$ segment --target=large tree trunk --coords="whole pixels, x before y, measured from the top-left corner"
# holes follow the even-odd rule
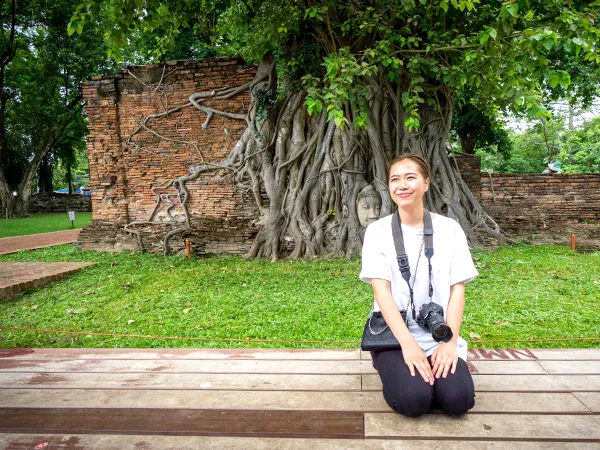
[[[29,203],[34,189],[35,177],[45,157],[51,149],[54,142],[54,137],[48,137],[41,152],[36,155],[26,169],[22,179],[18,187],[17,194],[15,200],[13,213],[14,217],[23,217],[28,215]]]
[[[15,198],[13,195],[8,183],[5,178],[3,170],[0,170],[0,204],[2,208],[1,212],[0,217],[14,217]]]
[[[247,257],[267,257],[274,261],[284,254],[294,258],[321,255],[354,256],[360,252],[366,223],[361,217],[360,208],[378,206],[379,218],[391,213],[394,206],[388,194],[386,174],[389,161],[400,152],[416,153],[428,160],[432,167],[431,186],[426,202],[429,209],[450,216],[459,222],[473,245],[482,243],[481,232],[503,240],[503,236],[495,223],[483,210],[462,179],[455,161],[450,159],[446,145],[452,117],[453,105],[451,95],[439,89],[433,99],[436,106],[425,106],[420,110],[421,128],[410,132],[404,125],[406,117],[401,105],[402,86],[391,86],[383,74],[380,79],[373,79],[369,107],[369,122],[366,130],[348,126],[341,129],[336,127],[333,120],[328,121],[326,110],[311,118],[304,103],[305,92],[292,93],[272,109],[266,120],[259,122],[256,118],[256,104],[254,100],[247,118],[248,128],[227,158],[219,164],[198,166],[189,175],[172,180],[171,184],[179,189],[186,220],[179,228],[165,236],[164,251],[169,252],[168,240],[175,234],[189,229],[186,183],[215,168],[231,167],[238,181],[248,180],[253,184],[256,201],[263,214],[262,227]],[[259,68],[256,80],[249,87],[253,93],[272,84],[272,63],[266,60]],[[211,113],[224,113],[204,108],[201,103],[208,98],[223,98],[232,94],[232,88],[218,92],[193,94],[190,104],[208,113],[207,126]],[[350,120],[358,113],[352,105],[344,105]],[[261,191],[267,194],[269,207],[264,209]],[[168,115],[167,111],[151,117],[156,120]],[[147,221],[134,223],[152,224],[155,210]],[[151,126],[147,117],[143,126]]]
[[[475,145],[477,141],[477,136],[476,132],[470,132],[464,131],[458,134],[461,142],[461,146],[463,153],[473,155],[475,150]]]
[[[49,125],[45,132],[44,137],[38,148],[34,153],[33,158],[25,170],[22,178],[17,189],[17,197],[13,196],[2,167],[0,167],[0,197],[5,214],[9,217],[23,217],[28,215],[29,202],[32,194],[36,175],[44,159],[49,153],[53,147],[63,136],[67,128],[81,111],[84,105],[81,102],[82,97],[78,96],[67,105],[67,109],[72,112],[61,123]]]
[[[38,172],[38,186],[39,192],[53,192],[53,184],[52,180],[53,176],[53,166],[48,153],[42,160]]]
[[[73,188],[72,174],[71,163],[67,163],[66,166],[66,179],[68,186],[68,192],[69,194],[73,194],[74,189]]]
[[[25,170],[16,192],[16,196],[13,195],[4,176],[4,171],[0,169],[0,197],[2,201],[2,205],[4,209],[2,213],[8,217],[24,217],[28,215],[29,204],[34,188],[36,175],[45,157],[50,151],[56,140],[55,136],[48,132],[40,150],[36,154]]]
[[[3,208],[2,215],[9,217],[13,216],[15,200],[4,173],[4,168],[7,164],[8,158],[6,146],[6,125],[5,121],[6,115],[6,107],[8,100],[8,95],[5,86],[6,69],[12,61],[15,55],[17,47],[16,42],[17,16],[17,7],[16,0],[11,0],[10,5],[11,28],[8,38],[4,43],[4,47],[0,57],[0,200]]]

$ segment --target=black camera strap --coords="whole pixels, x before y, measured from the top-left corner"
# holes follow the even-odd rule
[[[410,281],[411,276],[409,263],[405,248],[401,226],[401,221],[399,212],[393,215],[392,224],[392,231],[399,269],[403,278],[407,283],[409,290],[409,299],[413,320],[416,320],[413,289],[416,276],[416,272],[413,281],[412,287]],[[423,223],[425,228],[423,230],[424,234],[423,239],[425,250],[425,255],[428,260],[429,286],[429,291],[430,303],[432,300],[433,293],[432,278],[432,270],[431,259],[434,253],[433,248],[433,228],[431,214],[427,209],[424,209]],[[415,273],[418,266],[418,261],[415,269]],[[419,248],[419,258],[421,250]]]

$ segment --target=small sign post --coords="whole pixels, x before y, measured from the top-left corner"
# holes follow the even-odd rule
[[[72,228],[74,228],[75,212],[73,211],[68,211],[69,220],[71,221]]]

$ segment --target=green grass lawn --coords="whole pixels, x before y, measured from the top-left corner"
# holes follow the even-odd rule
[[[67,230],[73,228],[66,211],[65,213],[34,214],[26,218],[0,219],[0,238],[6,237],[27,235],[41,233]],[[92,221],[92,212],[75,212],[74,228],[82,228]]]
[[[357,343],[328,343],[323,341],[358,341],[372,300],[371,288],[357,279],[361,262],[357,259],[317,259],[309,261],[285,261],[275,264],[264,260],[248,261],[235,257],[192,258],[124,253],[115,254],[80,251],[69,245],[0,256],[0,261],[95,261],[96,265],[82,270],[69,278],[52,284],[8,302],[0,303],[0,324],[9,327],[80,331],[82,335],[0,329],[0,347],[271,347],[357,347]],[[581,341],[526,343],[477,342],[518,339],[597,338],[600,334],[600,253],[580,254],[561,247],[526,246],[521,245],[473,253],[481,276],[467,286],[467,302],[461,334],[474,347],[600,347],[600,341]],[[90,332],[118,334],[238,339],[242,342],[174,340],[91,335]],[[317,341],[321,343],[255,343],[248,339]]]

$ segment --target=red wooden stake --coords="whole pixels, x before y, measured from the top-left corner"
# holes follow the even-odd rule
[[[186,247],[185,256],[187,258],[191,256],[191,243],[190,239],[186,239],[185,242]]]
[[[570,248],[571,250],[575,250],[576,246],[576,241],[575,234],[571,234],[570,239]]]

